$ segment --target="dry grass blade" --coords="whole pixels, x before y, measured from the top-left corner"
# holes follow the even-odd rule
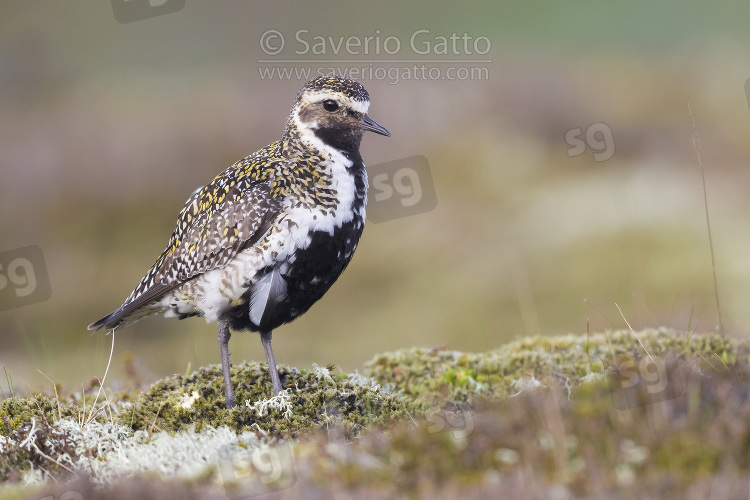
[[[617,303],[615,303],[615,304],[623,319],[633,335],[638,341],[646,353],[652,361],[653,363],[654,359],[648,351],[643,343],[629,323],[624,315],[622,311]]]
[[[700,168],[702,179],[704,205],[712,267],[715,296],[719,325],[719,332],[724,338],[724,330],[719,297],[715,259],[708,206],[707,197],[707,191],[704,168],[702,161],[700,145],[700,139],[696,123],[690,104],[688,104],[688,108],[692,123],[693,131],[692,141],[694,150],[696,154]]]
[[[60,420],[62,420],[62,413],[60,405],[60,402],[58,394],[56,387],[56,384],[45,374],[40,370],[38,369],[36,370],[40,373],[52,383],[55,394],[55,396],[57,403],[58,415]]]
[[[106,379],[111,363],[114,347],[115,333],[114,328],[111,332],[112,336],[111,348],[108,362],[103,379],[100,381],[99,390],[96,397],[91,410],[88,417],[84,423],[88,423],[96,416],[92,417],[92,416],[96,407],[96,404],[103,388],[103,384]],[[101,411],[97,411],[97,415],[98,413]]]
[[[100,391],[104,391],[105,403],[98,409],[94,413],[95,406],[93,406],[90,414],[88,418],[84,423],[85,426],[89,423],[109,407],[109,401],[106,392],[103,388],[103,381],[96,377],[96,378],[99,383],[100,387]],[[97,403],[95,401],[94,405]]]

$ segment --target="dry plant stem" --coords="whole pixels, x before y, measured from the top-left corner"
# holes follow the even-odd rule
[[[693,131],[693,147],[697,157],[700,168],[702,179],[704,205],[711,259],[716,304],[719,324],[719,334],[724,337],[723,321],[720,307],[720,303],[718,291],[717,277],[714,251],[713,246],[707,198],[707,192],[704,168],[702,161],[700,146],[700,139],[695,120],[690,104],[688,102],[688,108],[692,123]]]
[[[623,319],[627,325],[631,332],[635,337],[646,353],[652,361],[653,363],[654,359],[648,351],[643,343],[629,323],[625,317],[618,304],[616,302],[615,304]]]
[[[57,404],[59,419],[62,420],[62,415],[58,393],[56,389],[56,384],[45,374],[40,370],[38,369],[36,370],[40,373],[52,383],[55,394],[56,400],[57,400]]]
[[[114,346],[114,334],[116,330],[112,329],[112,338],[111,349],[108,362],[103,379],[100,383],[99,391],[97,393],[94,403],[92,404],[92,408],[88,418],[86,420],[86,424],[92,420],[92,415],[96,406],[97,401],[100,393],[102,392],[103,384],[106,379],[109,368],[110,367],[113,354]]]

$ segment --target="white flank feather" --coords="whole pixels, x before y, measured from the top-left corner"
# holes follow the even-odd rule
[[[278,269],[274,270],[262,277],[254,286],[250,301],[250,307],[249,318],[255,325],[260,325],[265,313],[269,310],[276,304],[285,298],[287,286]]]

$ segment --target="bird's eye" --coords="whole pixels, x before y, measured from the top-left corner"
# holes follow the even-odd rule
[[[331,112],[335,111],[339,108],[339,104],[334,100],[327,100],[322,102],[322,104],[325,110]]]

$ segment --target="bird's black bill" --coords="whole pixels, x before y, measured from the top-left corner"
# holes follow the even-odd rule
[[[373,120],[367,115],[365,115],[361,123],[361,128],[364,130],[368,130],[384,136],[390,137],[390,133],[383,127]]]

